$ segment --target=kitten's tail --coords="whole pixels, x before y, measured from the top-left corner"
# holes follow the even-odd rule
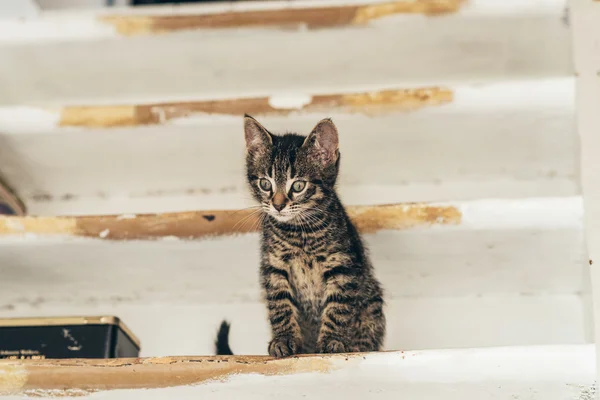
[[[216,355],[233,355],[233,354],[229,346],[229,337],[230,325],[225,319],[221,324],[218,331],[215,343],[215,347]]]

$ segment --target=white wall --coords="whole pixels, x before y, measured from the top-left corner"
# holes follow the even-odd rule
[[[32,0],[3,0],[0,4],[0,19],[8,19],[28,17],[33,17],[37,15],[40,9],[36,1]]]

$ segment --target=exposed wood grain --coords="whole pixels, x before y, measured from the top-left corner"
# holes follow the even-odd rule
[[[90,392],[119,389],[160,388],[196,384],[212,380],[222,380],[234,374],[286,375],[310,372],[325,373],[335,368],[331,359],[341,362],[350,362],[359,356],[362,360],[363,354],[330,356],[307,356],[276,360],[266,356],[230,356],[178,357],[94,360],[73,359],[63,360],[21,360],[0,361],[0,395],[19,394],[42,396],[76,397]]]
[[[455,12],[459,10],[465,0],[403,0],[383,3],[356,5],[348,5],[321,7],[277,9],[250,11],[236,11],[210,14],[154,15],[108,15],[99,17],[100,21],[114,26],[117,32],[125,36],[148,34],[154,34],[186,30],[201,29],[252,27],[276,27],[305,26],[311,29],[326,28],[351,25],[360,25],[379,18],[399,13],[412,14],[437,15]]]
[[[62,109],[59,126],[99,127],[103,128],[162,124],[172,119],[183,118],[196,114],[216,114],[240,116],[246,113],[253,115],[285,115],[299,111],[306,112],[339,109],[352,113],[364,113],[369,114],[394,111],[408,111],[430,106],[436,106],[453,102],[453,92],[449,89],[438,87],[387,90],[342,94],[314,95],[310,102],[293,109],[284,109],[273,106],[268,97],[247,98],[188,102],[179,102],[131,105],[95,106],[70,106]]]
[[[0,217],[0,236],[23,235],[59,235],[118,240],[142,240],[166,238],[193,239],[215,236],[223,236],[255,232],[259,226],[258,215],[251,210],[227,211],[221,210],[158,214],[114,216],[56,217]],[[417,226],[459,224],[462,217],[461,212],[454,206],[434,206],[423,204],[402,204],[394,205],[351,207],[348,211],[360,230],[369,233],[390,229],[405,229]]]

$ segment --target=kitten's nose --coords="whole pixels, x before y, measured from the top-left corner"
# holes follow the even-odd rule
[[[275,209],[280,212],[286,205],[286,199],[284,194],[280,193],[276,193],[272,200],[272,204]]]

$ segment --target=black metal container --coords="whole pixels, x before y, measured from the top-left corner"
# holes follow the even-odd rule
[[[11,319],[0,319],[0,359],[42,359],[87,358],[103,359],[112,358],[134,358],[139,356],[140,342],[133,334],[117,317],[107,316],[100,317],[27,318]]]

